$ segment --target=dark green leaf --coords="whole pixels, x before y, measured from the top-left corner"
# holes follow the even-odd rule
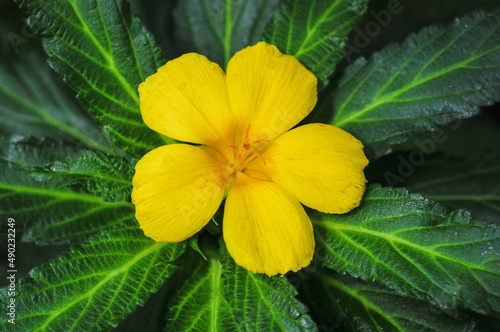
[[[22,278],[16,287],[16,329],[27,331],[42,331],[52,329],[56,330],[101,331],[111,326],[116,326],[127,315],[139,305],[143,305],[149,296],[158,290],[162,284],[173,272],[177,267],[171,262],[178,258],[184,249],[184,243],[158,243],[145,237],[135,221],[131,221],[94,237],[82,246],[77,247],[44,265],[38,266],[31,271],[29,277]],[[7,292],[8,288],[3,288],[0,292],[2,307],[6,306],[9,299]],[[7,325],[7,316],[3,315],[0,325],[4,330]]]
[[[460,121],[452,126],[444,127],[442,132],[438,129],[432,132],[427,132],[414,138],[396,148],[403,150],[409,150],[413,151],[417,149],[425,150],[424,153],[439,152],[450,155],[470,158],[476,156],[479,151],[499,151],[500,133],[500,121],[494,121],[495,111],[495,105],[490,110],[488,115],[476,117]],[[430,139],[433,143],[429,142]]]
[[[153,148],[173,141],[152,131],[143,123],[139,106],[138,85],[164,63],[160,49],[156,47],[153,38],[146,30],[138,18],[131,18],[129,7],[125,0],[70,0],[66,1],[48,0],[17,0],[23,10],[29,14],[32,24],[43,27],[45,49],[49,56],[52,67],[61,74],[71,87],[77,92],[80,102],[94,114],[108,139],[134,157],[140,157]]]
[[[343,48],[348,34],[366,10],[367,0],[314,0],[310,1],[290,0],[283,0],[274,21],[266,27],[264,34],[264,40],[275,45],[284,53],[295,56],[298,60],[308,68],[326,85],[329,76],[333,73],[336,64],[340,61],[344,54]]]
[[[406,296],[401,295],[390,289],[374,283],[365,282],[361,280],[346,276],[319,271],[301,280],[301,290],[317,317],[317,322],[320,326],[337,330],[366,331],[427,331],[444,332],[473,331],[475,324],[473,320],[460,312],[445,310],[432,305],[426,301],[410,295]]]
[[[143,20],[146,27],[153,35],[158,45],[161,47],[165,54],[167,59],[171,59],[174,58],[173,49],[176,45],[173,40],[172,26],[173,24],[173,11],[176,5],[176,1],[154,0],[150,0],[146,1],[142,0],[131,0],[129,2],[131,6],[132,14],[137,14]]]
[[[41,57],[32,55],[25,58],[20,58],[12,64],[1,60],[0,67],[0,105],[1,129],[6,132],[28,135],[47,136],[57,139],[64,139],[78,141],[85,144],[89,147],[106,152],[111,151],[108,145],[86,111],[72,98],[68,97],[60,81]]]
[[[10,165],[18,167],[40,166],[44,166],[69,157],[77,157],[81,152],[81,148],[63,141],[56,141],[45,137],[41,138],[37,138],[18,134],[14,134],[8,137],[0,136],[0,160],[6,162]]]
[[[392,288],[403,295],[412,294],[447,308],[461,307],[484,313],[500,309],[500,228],[496,225],[472,220],[469,212],[458,210],[450,213],[443,205],[417,194],[409,194],[405,188],[391,189],[374,185],[368,188],[360,207],[344,215],[315,214],[311,217],[317,236],[317,245],[327,267],[343,273],[347,272],[367,280],[375,280]]]
[[[448,27],[434,27],[426,28],[416,35],[411,36],[402,44],[388,46],[368,60],[361,58],[348,68],[334,95],[333,104],[335,115],[332,124],[349,131],[364,143],[370,157],[375,158],[390,152],[394,144],[404,142],[409,135],[433,129],[439,124],[444,124],[477,114],[479,106],[490,105],[495,101],[500,100],[500,40],[500,9],[487,13],[480,12],[458,19]]]
[[[233,310],[233,314],[242,331],[317,331],[316,325],[307,314],[307,308],[295,298],[297,291],[284,277],[270,277],[260,274],[255,274],[235,264],[234,260],[230,257],[224,245],[221,249],[222,275],[222,283],[224,284],[225,298]]]
[[[172,307],[167,316],[167,322],[166,331],[293,331],[316,330],[315,324],[307,314],[307,308],[295,298],[296,290],[285,278],[275,277],[270,278],[262,275],[254,274],[236,265],[222,243],[221,255],[223,259],[211,258],[207,261],[202,260],[191,276],[180,290],[171,303]]]
[[[44,138],[40,140],[31,137],[27,138],[19,135],[13,135],[8,139],[0,136],[0,160],[4,160],[11,165],[24,167],[26,172],[48,187],[59,187],[80,185],[80,190],[98,196],[104,197],[104,201],[130,201],[130,198],[135,161],[131,161],[119,156],[106,155],[82,149],[63,142],[57,142]],[[43,167],[28,167],[30,166],[45,166]]]
[[[131,203],[125,202],[107,203],[101,198],[88,194],[73,191],[66,187],[48,187],[36,181],[33,177],[19,169],[11,169],[4,163],[0,163],[0,216],[4,219],[11,217],[18,221],[16,228],[18,241],[33,242],[45,244],[80,243],[89,237],[98,233],[105,228],[120,224],[124,221],[133,217],[135,209]]]
[[[489,153],[467,161],[451,158],[437,158],[427,161],[416,169],[415,173],[403,183],[412,190],[423,194],[428,198],[441,201],[452,208],[466,208],[471,210],[476,218],[492,222],[500,222],[500,155]]]
[[[135,163],[129,161],[125,158],[88,151],[83,151],[78,157],[68,158],[62,161],[58,161],[43,169],[34,170],[33,174],[36,179],[56,187],[69,186],[76,184],[81,184],[80,190],[98,196],[103,197],[104,201],[112,202],[117,201],[130,201],[130,197],[132,189],[132,180]]]
[[[189,264],[182,264],[181,260],[188,255],[184,255],[175,262],[178,267],[176,270],[163,285],[157,293],[152,295],[151,296],[143,307],[139,307],[122,322],[114,331],[125,332],[148,331],[161,331],[165,326],[165,318],[169,307],[169,303],[175,294],[182,286],[190,275],[193,269],[193,266]]]
[[[204,260],[207,260],[207,258],[200,248],[199,243],[199,237],[200,236],[197,235],[193,236],[187,240],[187,243],[191,249],[198,253],[202,256]]]
[[[177,30],[179,42],[184,44],[185,52],[196,52],[204,55],[224,68],[234,53],[247,46],[255,44],[261,39],[261,35],[265,25],[269,22],[273,15],[277,6],[278,0],[217,0],[213,1],[185,0],[180,1],[176,13]]]
[[[222,277],[222,269],[221,262],[217,259],[210,258],[208,262],[203,260],[186,281],[171,302],[171,308],[167,316],[167,322],[164,331],[242,331],[235,320],[233,310],[224,297],[224,289],[226,286]]]

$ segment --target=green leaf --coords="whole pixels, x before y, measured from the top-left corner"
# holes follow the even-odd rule
[[[66,158],[77,157],[81,152],[81,148],[72,144],[62,141],[56,141],[46,137],[39,138],[27,136],[19,134],[14,134],[10,136],[0,136],[0,160],[17,167],[44,166]]]
[[[139,305],[143,305],[149,296],[158,290],[165,280],[172,274],[176,267],[172,262],[180,256],[184,249],[184,243],[158,243],[145,237],[135,221],[130,221],[94,237],[81,246],[73,248],[71,252],[65,253],[47,264],[39,266],[30,271],[30,276],[20,280],[16,287],[16,328],[25,331],[42,331],[51,329],[69,331],[73,330],[84,331],[99,331],[118,324],[133,310]],[[8,300],[7,287],[0,290],[2,307],[6,307]],[[3,315],[0,326],[4,328],[8,325],[6,315]]]
[[[222,266],[218,259],[210,258],[208,262],[200,260],[200,263],[178,292],[171,302],[171,308],[167,315],[167,322],[164,331],[242,331],[235,320],[233,310],[224,297],[224,289],[225,285],[222,276]]]
[[[433,130],[438,124],[446,124],[458,119],[469,117],[478,113],[480,106],[489,105],[500,100],[500,39],[500,8],[487,14],[480,12],[458,19],[447,27],[432,27],[424,29],[416,35],[412,35],[402,44],[388,46],[368,60],[361,58],[347,69],[334,94],[333,107],[335,114],[332,124],[347,130],[364,143],[371,158],[375,158],[391,152],[393,145],[406,141],[408,136],[428,130]]]
[[[476,218],[492,222],[500,222],[500,154],[489,153],[470,160],[464,160],[452,158],[437,158],[429,160],[417,168],[415,172],[404,183],[410,190],[422,193],[428,198],[441,201],[451,208],[466,208],[472,211]]]
[[[171,59],[175,57],[173,54],[173,49],[176,45],[173,40],[172,26],[173,24],[173,10],[176,5],[176,1],[154,0],[145,1],[143,0],[131,0],[130,3],[132,14],[137,14],[143,20],[146,27],[153,35],[157,43],[163,50],[167,59]]]
[[[155,46],[154,39],[146,30],[138,18],[131,18],[129,7],[125,0],[70,0],[61,2],[56,0],[16,0],[24,11],[31,15],[30,22],[42,28],[44,36],[43,43],[51,65],[78,94],[79,101],[92,112],[109,140],[134,157],[138,158],[158,146],[172,141],[152,131],[143,123],[139,106],[138,85],[164,63],[160,48]]]
[[[171,309],[167,315],[167,322],[166,331],[293,331],[316,330],[315,324],[307,314],[307,308],[296,299],[297,292],[293,286],[287,282],[286,278],[272,277],[252,273],[236,265],[228,253],[223,243],[221,243],[221,260],[212,257],[207,261],[202,260],[190,277],[172,300]]]
[[[225,297],[233,311],[236,322],[240,325],[240,329],[246,331],[316,331],[317,327],[307,313],[308,309],[295,298],[297,291],[284,277],[269,277],[262,274],[255,274],[237,265],[228,253],[223,244],[221,250],[222,274],[222,280],[225,292]]]
[[[11,169],[4,163],[0,163],[0,217],[6,220],[10,217],[18,221],[16,228],[16,237],[18,241],[33,242],[40,244],[80,243],[99,232],[105,228],[120,224],[125,220],[133,218],[135,210],[133,204],[126,202],[107,203],[101,198],[85,193],[75,192],[66,187],[48,187],[38,182],[31,176],[21,169]],[[2,223],[2,228],[6,227]]]
[[[132,189],[132,180],[135,163],[121,157],[110,155],[106,155],[89,151],[83,151],[78,157],[68,158],[64,160],[56,162],[42,169],[36,170],[31,174],[38,180],[55,187],[70,186],[77,184],[81,185],[80,190],[93,195],[103,197],[104,201],[110,202],[121,201],[130,201],[130,197]]]
[[[343,48],[348,34],[354,26],[362,17],[366,9],[367,0],[314,0],[310,1],[290,0],[285,0],[281,2],[280,8],[273,22],[267,26],[264,32],[264,41],[276,45],[283,53],[295,56],[300,62],[313,72],[325,86],[328,82],[328,78],[333,72],[337,63],[341,60],[344,54]]]
[[[442,332],[473,331],[476,323],[469,317],[460,312],[441,309],[411,295],[403,296],[390,289],[371,282],[367,282],[347,276],[343,276],[323,271],[319,271],[313,274],[307,275],[307,279],[301,280],[301,291],[307,299],[307,303],[315,310],[311,311],[317,315],[316,321],[323,327],[335,328],[333,330],[370,331],[429,331]]]
[[[139,307],[114,329],[117,331],[125,332],[144,331],[161,331],[165,326],[165,317],[169,307],[169,304],[175,294],[187,280],[194,267],[189,264],[183,264],[180,260],[189,255],[184,255],[175,262],[178,267],[176,270],[163,285],[157,293],[151,295],[150,297],[143,307]]]
[[[276,9],[278,0],[219,0],[211,1],[185,0],[179,2],[175,17],[179,43],[184,44],[183,53],[190,52],[196,52],[204,55],[224,68],[234,53],[248,46],[256,43],[261,39],[261,35],[265,25],[270,21]]]
[[[401,150],[413,151],[417,149],[424,150],[423,152],[428,154],[433,151],[436,153],[443,153],[452,156],[471,158],[477,155],[481,151],[498,151],[498,142],[500,142],[500,121],[491,121],[495,116],[495,105],[487,113],[482,116],[475,117],[458,123],[452,126],[446,127],[441,131],[438,129],[433,132],[427,132],[397,147]],[[428,142],[429,138],[434,144]]]
[[[100,153],[81,149],[75,146],[62,142],[57,142],[44,138],[39,140],[31,137],[25,137],[18,135],[13,135],[8,139],[0,136],[0,159],[16,167],[24,167],[25,171],[42,184],[48,187],[59,187],[80,185],[80,191],[103,197],[105,201],[130,201],[132,186],[132,179],[136,160],[131,161],[119,156],[107,155]],[[29,167],[31,166],[45,166],[43,167]]]
[[[74,99],[69,97],[60,81],[42,58],[33,54],[25,58],[18,58],[13,64],[1,60],[0,67],[0,116],[2,120],[1,127],[4,132],[17,133],[28,135],[47,136],[57,139],[63,139],[82,142],[89,147],[105,152],[112,152],[100,131],[95,125],[88,114]]]
[[[425,198],[418,194],[409,194],[405,188],[391,189],[373,185],[368,188],[360,207],[344,215],[315,214],[311,217],[317,237],[317,244],[320,256],[324,259],[324,265],[342,273],[346,272],[366,280],[375,280],[392,288],[403,295],[412,294],[447,308],[461,307],[483,313],[500,309],[500,230],[498,225],[471,220],[470,213],[460,210],[449,213],[447,209],[439,203]]]

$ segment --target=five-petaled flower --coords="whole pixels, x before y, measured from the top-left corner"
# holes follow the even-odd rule
[[[300,203],[325,213],[345,213],[359,205],[365,186],[364,168],[368,162],[362,151],[363,145],[350,134],[334,126],[316,123],[306,125],[290,130],[311,112],[317,101],[317,78],[293,57],[283,54],[274,46],[262,42],[236,53],[227,66],[227,74],[216,64],[199,54],[190,53],[168,62],[139,86],[141,112],[145,123],[155,131],[180,141],[198,144],[172,144],[157,148],[147,154],[138,162],[133,182],[132,200],[136,207],[136,218],[146,235],[159,242],[178,242],[187,239],[202,229],[210,221],[226,196],[223,221],[223,237],[229,252],[236,263],[253,272],[271,275],[298,270],[310,264],[315,245],[311,221]]]

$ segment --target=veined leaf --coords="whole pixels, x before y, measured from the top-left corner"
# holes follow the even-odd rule
[[[78,105],[77,101],[68,97],[59,80],[42,58],[34,54],[7,65],[4,60],[0,67],[0,116],[2,120],[1,127],[3,131],[28,135],[47,136],[57,139],[67,139],[81,142],[92,148],[105,152],[112,152],[101,133],[92,121],[89,114]]]
[[[133,218],[135,210],[133,204],[126,202],[106,203],[102,198],[83,193],[75,192],[66,187],[46,187],[20,169],[11,169],[4,163],[0,163],[0,216],[6,220],[10,217],[17,220],[16,231],[18,241],[33,242],[41,244],[81,243],[91,236],[96,234],[105,228],[120,224],[125,220]],[[6,226],[2,223],[2,228]]]
[[[30,271],[29,277],[22,278],[16,288],[16,328],[25,331],[42,331],[50,329],[69,331],[99,331],[116,325],[138,305],[142,306],[150,295],[158,290],[163,283],[177,267],[172,262],[180,256],[184,249],[184,243],[158,243],[145,237],[134,220],[95,236],[82,246],[72,248],[71,252],[65,253],[47,264],[39,266]],[[6,296],[8,288],[2,288],[0,303],[5,307],[10,297]],[[4,314],[0,326],[4,328],[9,324]]]
[[[461,312],[445,310],[432,305],[426,301],[410,295],[404,296],[399,294],[392,290],[375,283],[367,282],[347,276],[343,276],[323,271],[319,271],[313,274],[307,275],[307,279],[301,280],[301,292],[307,299],[306,303],[310,305],[313,309],[312,313],[317,315],[315,319],[317,323],[335,330],[368,331],[428,331],[443,332],[474,331],[475,322]]]
[[[76,146],[67,142],[61,141],[56,141],[46,137],[38,138],[18,134],[14,134],[10,136],[0,136],[0,160],[17,167],[44,166],[66,158],[75,157],[81,153],[81,147]]]
[[[199,265],[178,293],[171,303],[172,307],[167,316],[167,322],[166,331],[293,331],[316,330],[315,324],[307,314],[307,308],[295,298],[296,290],[285,278],[275,277],[270,278],[266,276],[252,273],[236,265],[228,253],[223,243],[221,243],[221,260],[211,258],[207,261],[201,260]]]
[[[346,272],[367,280],[374,280],[393,288],[402,295],[413,294],[447,308],[461,307],[484,313],[500,309],[500,230],[498,225],[471,220],[470,212],[459,210],[450,213],[443,205],[416,194],[409,194],[405,188],[396,189],[384,188],[375,185],[368,188],[360,207],[344,215],[315,214],[311,217],[317,237],[317,246],[326,266],[342,273]]]
[[[130,201],[130,197],[132,189],[132,180],[135,163],[119,156],[107,155],[90,151],[83,151],[78,157],[68,158],[62,161],[58,161],[51,165],[41,170],[34,170],[33,174],[37,180],[43,181],[55,187],[70,186],[76,184],[81,184],[80,190],[94,195],[103,197],[105,201],[111,202],[116,201]]]
[[[77,185],[81,185],[80,190],[97,196],[104,197],[104,201],[130,201],[135,160],[131,161],[119,156],[106,155],[82,149],[63,142],[56,142],[45,138],[38,140],[34,138],[14,135],[7,139],[0,136],[0,159],[12,165],[25,168],[24,170],[37,180],[49,187],[61,187]],[[42,167],[29,167],[31,166],[44,166]]]
[[[316,331],[317,327],[307,313],[308,309],[295,298],[297,291],[284,277],[270,277],[260,274],[254,274],[235,264],[222,243],[221,247],[222,279],[225,297],[233,311],[236,322],[240,325],[240,329],[246,331],[302,331],[307,330]]]
[[[236,323],[233,310],[224,297],[224,291],[225,285],[222,278],[222,269],[221,262],[217,259],[210,258],[208,262],[203,260],[186,281],[171,302],[171,308],[167,315],[167,322],[164,331],[241,331],[240,326]]]
[[[414,174],[403,183],[413,191],[424,194],[428,198],[438,200],[453,208],[466,208],[472,211],[475,218],[492,222],[500,222],[500,155],[490,153],[466,161],[450,158],[439,158],[430,160],[417,168]]]
[[[335,114],[332,124],[347,130],[363,142],[370,157],[375,158],[391,152],[392,145],[404,142],[409,135],[433,129],[438,125],[477,114],[480,106],[489,105],[500,100],[500,31],[500,8],[487,14],[480,12],[458,19],[448,27],[432,27],[424,29],[416,35],[412,35],[402,44],[388,46],[368,60],[361,58],[348,68],[334,95],[333,104]]]
[[[175,294],[187,280],[194,267],[190,264],[186,265],[181,262],[182,258],[180,258],[175,263],[179,268],[169,277],[168,282],[165,282],[157,293],[151,295],[143,307],[139,307],[122,322],[116,328],[117,331],[129,332],[138,331],[161,331],[165,326],[165,319],[169,306],[169,304]]]
[[[343,48],[348,34],[366,10],[367,0],[313,0],[309,1],[291,0],[284,0],[272,23],[267,26],[264,32],[264,40],[275,45],[284,53],[294,56],[309,69],[326,85],[329,77],[333,72],[337,63],[341,60],[344,54]]]
[[[173,141],[152,131],[143,123],[139,106],[138,85],[164,63],[160,49],[156,47],[153,38],[146,30],[138,18],[131,18],[129,7],[125,0],[69,0],[65,1],[49,0],[16,0],[24,11],[31,15],[30,21],[43,28],[44,38],[44,47],[49,56],[50,65],[63,76],[65,80],[78,94],[79,101],[92,112],[103,129],[107,138],[132,156],[138,158],[154,148]]]
[[[176,11],[176,23],[179,42],[184,44],[185,52],[197,52],[206,56],[212,61],[216,62],[224,69],[234,53],[247,46],[255,44],[261,39],[261,35],[265,25],[271,20],[277,6],[278,0],[216,0],[212,1],[202,0],[185,0],[180,2]]]

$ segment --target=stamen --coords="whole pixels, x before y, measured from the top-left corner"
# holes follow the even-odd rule
[[[264,165],[266,165],[266,161],[265,160],[260,153],[256,153],[254,154],[261,158],[261,160],[262,160]]]
[[[243,172],[248,164],[253,160],[258,157],[262,160],[263,164],[266,165],[266,162],[262,155],[256,151],[255,145],[263,142],[270,143],[270,140],[265,139],[261,139],[253,141],[250,141],[249,138],[251,125],[249,124],[246,130],[245,139],[238,146],[234,145],[226,145],[223,149],[231,148],[237,151],[234,156],[235,160],[231,163],[231,167],[234,167],[235,172]]]
[[[253,154],[250,158],[246,159],[244,163],[242,165],[241,163],[240,170],[244,170],[244,169],[250,161],[251,161],[257,157],[258,156],[254,154],[254,156]]]
[[[245,138],[245,143],[248,139],[250,127],[250,123],[247,128]]]
[[[249,162],[256,158],[256,157],[260,157],[264,163],[264,166],[266,163],[264,159],[261,154],[257,153],[254,153],[251,157],[245,160],[245,161],[240,167],[241,170],[245,169],[245,168]]]

